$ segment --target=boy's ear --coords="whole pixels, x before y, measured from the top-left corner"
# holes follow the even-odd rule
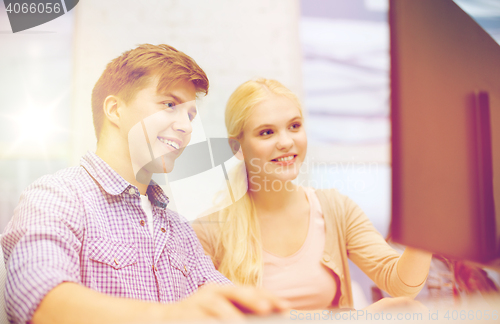
[[[235,156],[240,160],[242,161],[244,158],[243,152],[242,152],[240,143],[234,138],[229,138],[228,141],[232,151],[234,155]]]
[[[119,127],[120,118],[119,107],[120,102],[118,98],[116,96],[110,95],[105,98],[105,99],[103,103],[103,108],[104,116],[105,114],[107,120],[116,126]]]

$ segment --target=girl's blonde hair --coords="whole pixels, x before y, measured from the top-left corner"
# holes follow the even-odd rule
[[[234,283],[239,284],[259,286],[262,284],[262,248],[259,225],[252,197],[248,192],[248,178],[244,161],[237,166],[229,174],[234,197],[243,197],[233,203],[229,195],[223,199],[222,204],[230,206],[210,216],[211,220],[217,223],[219,228],[215,249],[215,259],[220,260],[218,270]],[[296,95],[278,81],[261,78],[245,82],[236,89],[230,97],[227,104],[225,114],[225,122],[229,138],[240,140],[244,136],[243,131],[246,121],[251,114],[255,106],[272,96],[283,96],[295,102],[302,116],[301,104]]]

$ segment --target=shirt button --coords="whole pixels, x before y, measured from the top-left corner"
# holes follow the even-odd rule
[[[323,257],[323,259],[325,262],[329,262],[330,260],[331,259],[329,255],[325,254]]]
[[[145,221],[144,220],[140,220],[140,225],[143,226],[145,225]]]
[[[134,188],[130,188],[129,190],[129,194],[131,195],[135,195],[136,194],[136,190]]]
[[[166,231],[166,229],[165,228],[161,228],[161,230],[164,234]]]

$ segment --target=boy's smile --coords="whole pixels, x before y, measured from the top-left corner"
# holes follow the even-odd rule
[[[127,137],[130,157],[136,179],[142,178],[149,183],[151,173],[157,173],[172,172],[175,160],[189,143],[192,131],[192,121],[196,115],[196,91],[194,85],[188,81],[180,81],[167,88],[164,94],[157,94],[157,88],[158,80],[156,79],[145,88],[138,91],[135,97],[128,103],[121,103],[120,112],[123,125],[120,132]]]

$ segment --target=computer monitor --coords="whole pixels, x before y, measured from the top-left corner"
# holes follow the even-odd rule
[[[500,241],[500,47],[479,25],[451,0],[391,0],[389,14],[391,46],[392,191],[392,210],[391,235],[396,242],[423,249],[455,259],[465,259],[483,263],[498,262]]]

